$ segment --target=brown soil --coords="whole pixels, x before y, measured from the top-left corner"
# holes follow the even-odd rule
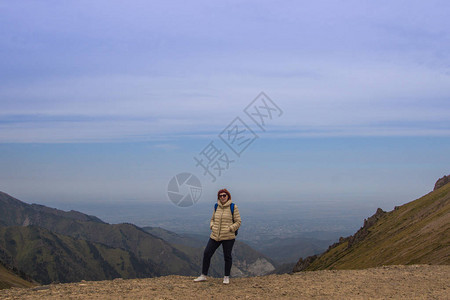
[[[178,276],[167,276],[156,278],[126,280],[118,279],[110,281],[84,282],[65,284],[55,284],[30,288],[16,288],[0,291],[0,299],[152,299],[217,299],[234,298],[245,299],[278,298],[361,299],[373,298],[418,299],[450,299],[450,266],[412,265],[408,266],[387,266],[362,270],[329,270],[279,275],[274,275],[245,278],[230,278],[230,285],[223,285],[220,278],[210,278],[205,282],[193,283],[194,277]]]

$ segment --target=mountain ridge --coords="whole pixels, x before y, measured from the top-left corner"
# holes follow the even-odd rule
[[[108,224],[96,217],[73,211],[67,212],[37,204],[28,204],[0,191],[0,206],[4,209],[0,210],[0,249],[11,263],[20,270],[28,274],[41,283],[77,281],[84,279],[99,280],[120,277],[126,278],[162,276],[171,274],[186,275],[197,275],[201,269],[202,248],[206,243],[197,244],[197,248],[174,245],[157,236],[131,223]],[[241,276],[261,275],[267,267],[267,272],[274,270],[271,260],[242,243],[238,242],[235,248],[235,264],[232,272]],[[223,271],[223,259],[215,255],[212,261],[210,272],[212,276],[220,276]],[[77,270],[73,276],[59,274],[64,268],[64,262],[72,266],[72,270]],[[87,266],[91,264],[96,266],[90,273],[91,277],[87,277],[80,266]],[[255,269],[249,260],[259,260],[264,262],[264,268]],[[41,274],[33,273],[37,266],[42,267]],[[35,249],[37,244],[49,253]],[[79,259],[72,261],[74,255]],[[60,250],[54,247],[59,244]]]
[[[396,206],[393,211],[386,212],[379,208],[375,214],[364,221],[364,225],[353,235],[345,238],[341,237],[339,241],[331,246],[322,254],[299,259],[292,272],[328,269],[355,269],[394,264],[450,264],[450,182],[419,198],[400,206]]]

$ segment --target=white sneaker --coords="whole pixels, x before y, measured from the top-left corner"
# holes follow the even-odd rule
[[[198,278],[194,279],[194,282],[197,282],[206,281],[207,279],[205,275],[201,274]]]
[[[229,284],[229,276],[224,276],[223,283],[224,284]]]

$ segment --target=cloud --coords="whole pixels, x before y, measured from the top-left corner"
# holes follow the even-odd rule
[[[213,3],[201,1],[192,3],[134,2],[133,6],[99,2],[92,3],[67,2],[63,4],[29,3],[3,5],[5,17],[0,23],[0,45],[3,50],[0,60],[0,142],[78,142],[168,140],[182,136],[193,137],[217,135],[234,117],[243,115],[242,109],[261,91],[265,91],[286,113],[272,124],[282,136],[316,135],[448,135],[446,128],[450,128],[450,78],[448,48],[449,25],[446,16],[450,7],[444,2],[434,5],[430,3],[408,2],[408,14],[403,9],[403,4],[389,2],[373,4],[356,2],[345,4],[338,1],[299,4],[290,1],[274,6],[271,2]]]
[[[218,74],[213,78],[205,78],[198,74],[183,79],[123,76],[77,78],[38,82],[28,85],[19,84],[14,87],[0,88],[0,98],[12,100],[3,102],[3,110],[0,116],[0,142],[77,142],[167,139],[182,135],[219,134],[235,116],[245,117],[243,110],[259,92],[258,88],[263,87],[266,92],[286,113],[272,123],[285,136],[292,132],[325,135],[405,135],[448,134],[446,128],[450,128],[450,105],[447,100],[450,95],[450,77],[430,69],[412,65],[402,66],[387,64],[372,64],[353,62],[334,61],[326,63],[308,63],[307,69],[316,70],[318,76],[281,76],[276,72],[271,76],[266,74],[258,76],[256,72],[250,76],[242,77],[237,74]],[[207,83],[207,91],[202,91],[202,83]],[[295,69],[284,62],[287,71]],[[227,86],[234,86],[228,91]]]

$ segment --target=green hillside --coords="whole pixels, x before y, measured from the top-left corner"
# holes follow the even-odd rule
[[[145,261],[138,258],[131,253],[122,249],[109,247],[101,244],[57,234],[36,226],[12,226],[10,227],[0,227],[0,243],[2,252],[14,259],[17,268],[30,276],[37,281],[43,284],[54,282],[70,282],[74,281],[111,279],[119,277],[125,278],[148,277],[160,275],[161,269],[149,261]]]
[[[450,184],[447,184],[416,200],[395,208],[392,212],[383,212],[380,208],[375,215],[365,221],[365,225],[354,235],[346,238],[341,238],[340,242],[333,245],[324,253],[317,257],[310,257],[304,260],[300,259],[293,271],[329,269],[359,269],[387,265],[434,264],[450,264]]]
[[[122,249],[129,252],[137,258],[155,266],[158,269],[147,274],[148,276],[173,274],[188,275],[194,275],[198,273],[199,265],[193,262],[191,257],[181,251],[162,239],[151,234],[132,224],[108,224],[95,217],[76,212],[65,212],[39,205],[34,205],[27,204],[4,193],[0,192],[0,204],[3,209],[0,213],[0,219],[5,226],[18,226],[35,225],[46,229],[54,233],[79,239],[95,243],[100,243],[109,247]]]
[[[36,284],[26,280],[22,278],[17,274],[16,274],[11,270],[5,266],[1,261],[0,264],[0,289],[10,288],[13,287],[17,287],[22,288],[35,286]]]

